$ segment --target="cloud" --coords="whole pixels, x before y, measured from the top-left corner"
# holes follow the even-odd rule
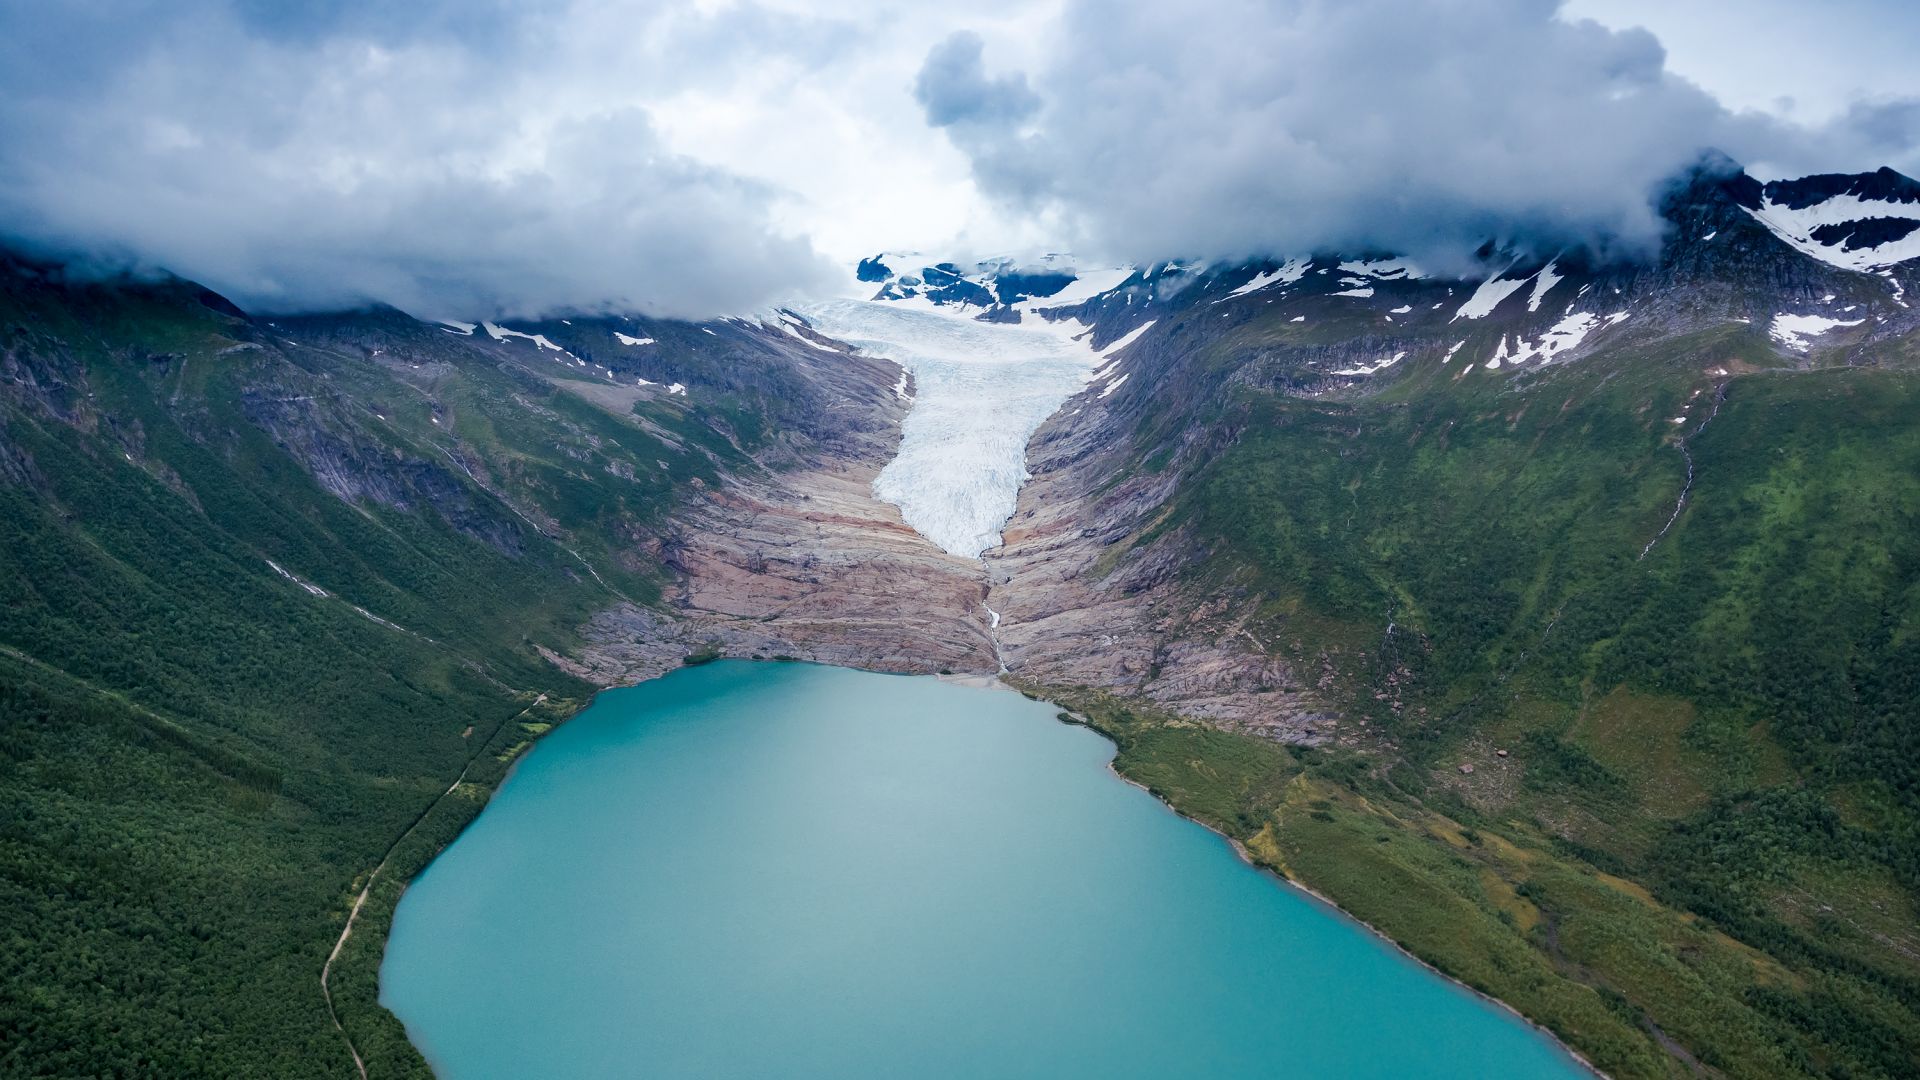
[[[0,0],[0,235],[44,252],[155,265],[201,281],[260,311],[313,310],[382,301],[425,316],[520,315],[606,307],[694,317],[753,308],[814,287],[828,271],[806,238],[784,235],[771,216],[781,190],[672,152],[652,122],[647,102],[773,52],[817,64],[832,55],[831,23],[815,19],[785,35],[780,17],[747,5],[708,16],[659,5],[440,3],[411,8],[403,21],[389,5],[344,0],[306,8],[247,0],[187,0],[56,5]]]
[[[1140,260],[1281,253],[1326,245],[1454,254],[1494,234],[1640,250],[1659,236],[1648,192],[1706,145],[1776,173],[1919,165],[1920,104],[1897,97],[1902,60],[1889,0],[1848,0],[1845,32],[1783,0],[1765,2],[1799,21],[1745,20],[1738,50],[1723,47],[1721,18],[1676,14],[1693,56],[1744,55],[1766,42],[1829,64],[1812,83],[1800,65],[1767,66],[1766,94],[1846,83],[1825,73],[1871,52],[1874,96],[1827,92],[1818,129],[1728,108],[1678,75],[1651,34],[1570,20],[1549,0],[1225,0],[1200,6],[1067,0],[971,0],[966,5],[878,4],[857,11],[822,0],[325,0],[302,5],[266,0],[0,0],[0,242],[175,270],[263,312],[387,302],[422,315],[462,318],[612,307],[688,316],[741,311],[839,285],[817,250],[841,260],[903,247],[961,256],[1064,247]]]
[[[1867,168],[1913,154],[1915,105],[1907,101],[1864,106],[1821,129],[1800,128],[1757,112],[1732,113],[1701,88],[1669,72],[1663,47],[1649,32],[1561,19],[1557,0],[1468,0],[1446,4],[1409,4],[1393,0],[1221,0],[1204,6],[1077,2],[1067,8],[1054,48],[1029,73],[987,80],[978,43],[958,36],[934,48],[921,72],[920,95],[928,123],[944,128],[988,192],[1021,212],[1055,215],[1081,247],[1135,260],[1289,254],[1327,248],[1392,250],[1451,264],[1493,235],[1545,246],[1585,242],[1604,253],[1642,253],[1660,240],[1662,227],[1652,201],[1667,180],[1709,148],[1791,171]]]
[[[976,32],[957,31],[932,49],[915,81],[915,97],[923,107],[929,124],[939,127],[971,123],[1010,123],[1022,121],[1038,109],[1040,101],[1028,86],[1024,74],[994,79],[986,76],[982,59],[984,42]]]

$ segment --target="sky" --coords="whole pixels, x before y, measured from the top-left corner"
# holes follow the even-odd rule
[[[1108,262],[1283,255],[1323,247],[1411,252],[1443,266],[1489,236],[1583,244],[1630,257],[1660,242],[1650,200],[1672,174],[1715,146],[1767,176],[1891,166],[1920,173],[1920,71],[1901,50],[1920,38],[1920,6],[1892,0],[1706,2],[1702,0],[1218,0],[1205,6],[1057,0],[842,4],[813,0],[322,0],[298,6],[267,0],[0,0],[0,239],[41,254],[181,273],[264,313],[388,303],[425,317],[472,318],[615,310],[687,317],[746,311],[840,288],[851,260],[886,249],[963,256],[1065,249]]]

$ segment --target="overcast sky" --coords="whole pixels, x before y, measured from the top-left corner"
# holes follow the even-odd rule
[[[1821,3],[1553,0],[1217,0],[1206,5],[979,0],[966,4],[589,0],[327,0],[297,7],[268,0],[0,0],[0,234],[43,250],[161,266],[204,281],[260,311],[388,302],[430,318],[610,308],[692,316],[748,309],[833,287],[847,261],[886,248],[969,254],[1067,248],[1117,260],[1283,254],[1316,246],[1393,248],[1442,259],[1477,236],[1526,234],[1629,251],[1659,242],[1650,190],[1709,144],[1772,174],[1891,165],[1920,172],[1920,69],[1905,52],[1920,38],[1920,5],[1884,0]]]

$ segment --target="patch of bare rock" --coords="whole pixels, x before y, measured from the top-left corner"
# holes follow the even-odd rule
[[[1124,697],[1140,697],[1181,715],[1225,728],[1295,743],[1323,743],[1335,735],[1335,720],[1286,661],[1270,654],[1248,626],[1253,606],[1245,596],[1202,593],[1183,583],[1181,572],[1195,556],[1188,539],[1173,531],[1144,546],[1133,542],[1151,527],[1172,492],[1173,473],[1137,473],[1110,487],[1112,433],[1103,429],[1104,410],[1082,397],[1085,407],[1061,412],[1041,427],[1029,445],[1030,482],[1024,487],[1000,548],[985,553],[991,587],[986,601],[1002,615],[997,636],[1010,671],[1042,684],[1093,687]]]
[[[1201,595],[1182,583],[1181,570],[1194,555],[1176,533],[1144,547],[1133,544],[1170,495],[1170,477],[1144,473],[1107,488],[1098,409],[1061,413],[1043,425],[1028,448],[1033,479],[1023,489],[1002,546],[975,560],[948,555],[903,523],[897,509],[872,497],[872,480],[896,451],[901,407],[889,395],[867,398],[880,422],[796,467],[773,469],[704,491],[681,511],[663,553],[677,583],[661,610],[625,604],[600,613],[586,628],[587,647],[553,662],[603,686],[627,683],[664,673],[691,656],[793,658],[873,670],[991,677],[1001,669],[1045,685],[1088,687],[1147,701],[1192,719],[1293,743],[1323,743],[1338,736],[1336,719],[1289,663],[1269,653],[1248,624],[1252,604],[1235,595]],[[880,371],[876,385],[889,390],[892,377]]]

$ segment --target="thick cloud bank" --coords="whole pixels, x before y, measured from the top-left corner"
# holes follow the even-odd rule
[[[665,43],[714,32],[710,21],[668,20],[644,4],[597,28],[586,5],[427,4],[393,15],[381,4],[343,1],[309,8],[235,0],[124,1],[76,5],[0,0],[0,237],[48,253],[130,261],[199,279],[255,310],[300,310],[385,302],[425,316],[521,315],[607,306],[687,317],[750,309],[822,279],[823,263],[805,240],[782,237],[770,222],[773,190],[667,151],[639,101],[657,80],[681,76],[614,31]]]
[[[1558,17],[1558,0],[1474,0],[1419,5],[1393,0],[1222,0],[1207,5],[1121,4],[1074,0],[1054,48],[1034,71],[994,71],[992,50],[963,32],[932,49],[915,89],[927,117],[969,155],[978,182],[1014,207],[1057,215],[1087,249],[1130,259],[1283,255],[1323,248],[1393,250],[1448,263],[1492,236],[1542,245],[1587,242],[1603,252],[1632,253],[1658,243],[1661,226],[1652,204],[1662,184],[1709,148],[1793,170],[1866,168],[1902,159],[1920,139],[1920,110],[1911,102],[1860,107],[1825,131],[1791,127],[1756,113],[1731,114],[1706,92],[1666,71],[1664,48],[1646,30],[1615,31]]]
[[[0,0],[0,245],[167,269],[204,281],[258,312],[387,302],[422,315],[473,319],[606,307],[670,315],[740,312],[834,288],[816,244],[844,261],[902,246],[972,256],[1041,249],[1133,260],[1394,248],[1444,268],[1487,237],[1638,252],[1658,238],[1652,190],[1708,146],[1781,173],[1920,166],[1920,104],[1844,97],[1849,78],[1814,76],[1833,85],[1819,130],[1733,112],[1671,72],[1660,44],[1644,31],[1612,31],[1562,15],[1553,0],[974,0],[967,4],[849,4],[829,0]],[[1901,0],[1850,0],[1814,12],[1788,1],[1688,6],[1678,25],[1696,65],[1749,60],[1754,41],[1825,65],[1771,63],[1748,87],[1806,85],[1809,72],[1867,64],[1880,91],[1916,84],[1895,46],[1917,23]]]

